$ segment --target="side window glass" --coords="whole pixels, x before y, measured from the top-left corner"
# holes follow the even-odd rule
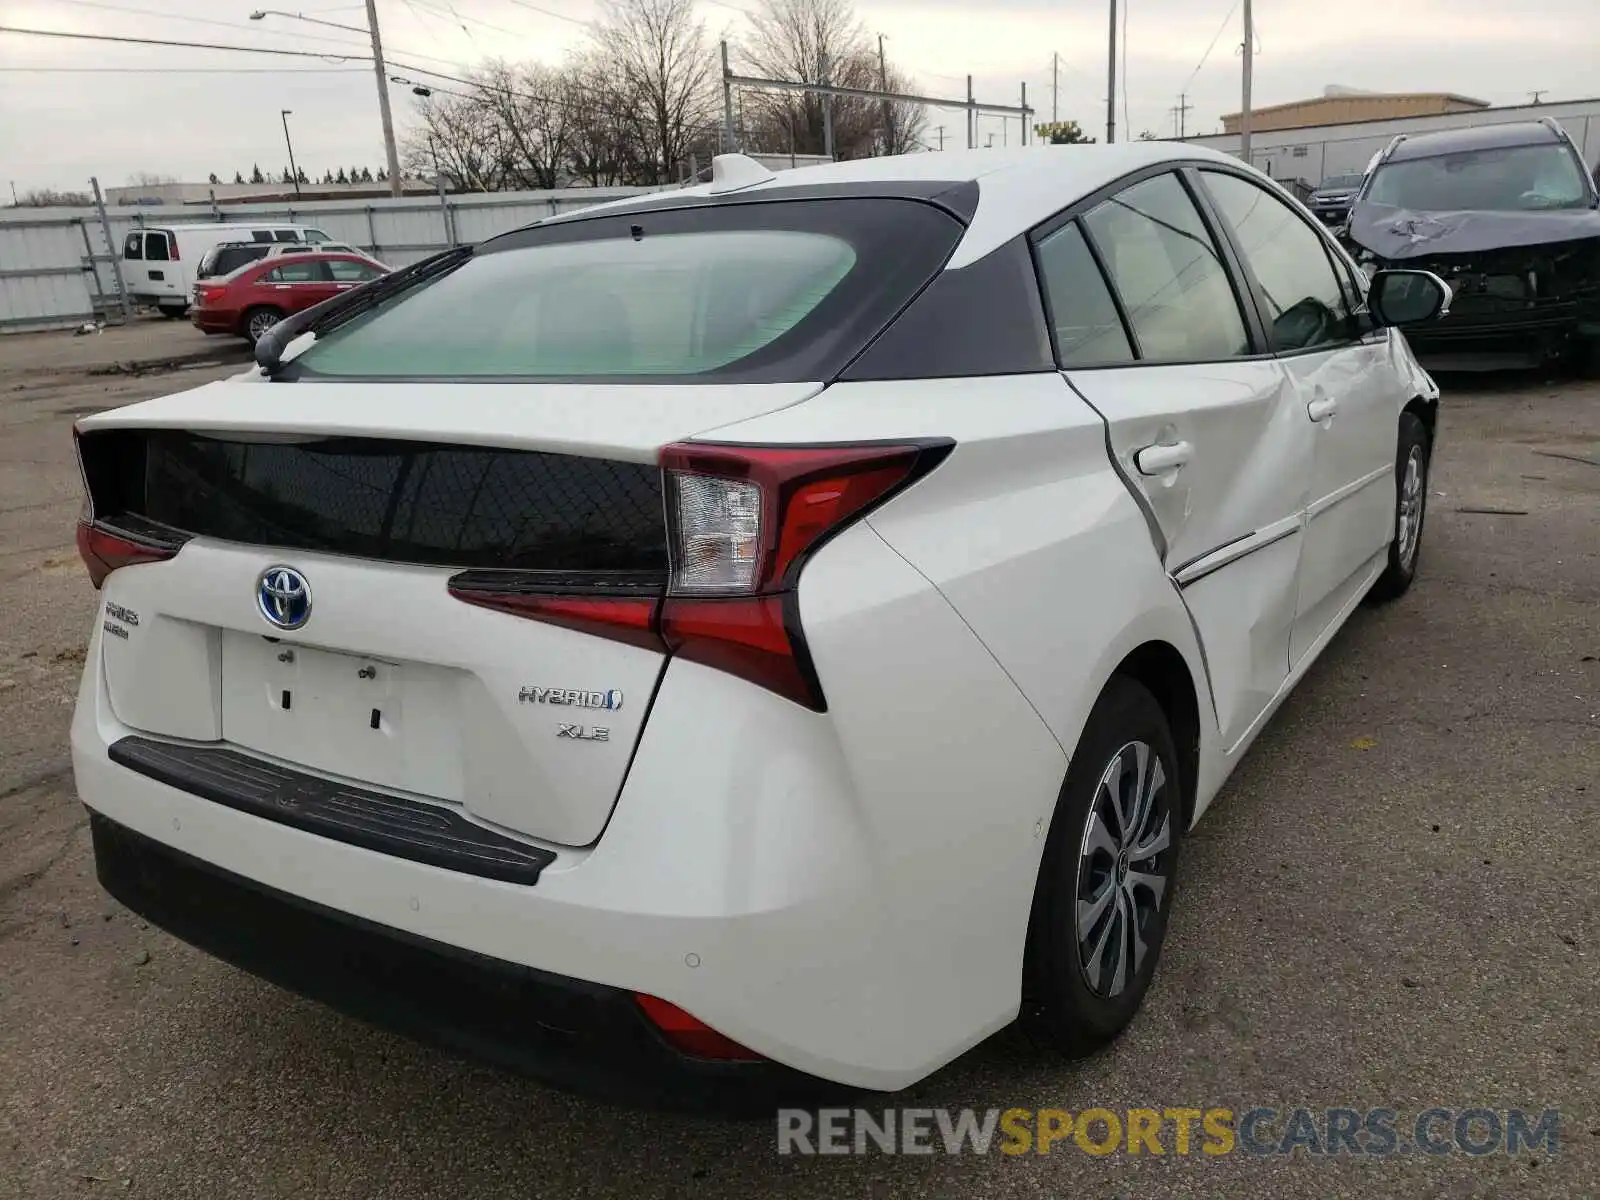
[[[1136,184],[1091,211],[1083,220],[1111,275],[1138,344],[1140,358],[1147,361],[1214,361],[1248,355],[1251,351],[1245,324],[1219,253],[1194,204],[1176,176],[1167,173]]]
[[[145,258],[150,261],[169,261],[168,241],[165,233],[153,233],[146,233]]]
[[[262,243],[271,243],[274,239],[271,231],[265,230],[252,230],[252,241]]]
[[[126,235],[123,258],[129,260],[143,260],[143,234],[137,230]]]
[[[323,264],[312,262],[287,263],[271,271],[268,277],[269,281],[280,283],[306,283],[327,279],[326,274],[317,270]]]
[[[292,243],[300,241],[297,231],[291,230],[277,230],[273,236],[276,241],[282,243]]]
[[[282,277],[282,268],[277,268],[267,272],[260,277],[260,282],[267,283],[275,283],[286,282]]]
[[[334,280],[341,282],[364,281],[374,278],[377,273],[364,263],[347,260],[332,260],[327,264]]]
[[[1349,341],[1353,331],[1350,307],[1322,239],[1291,206],[1252,182],[1229,174],[1207,171],[1203,177],[1256,279],[1267,307],[1263,315],[1278,351],[1304,350]]]
[[[1134,355],[1105,280],[1076,221],[1042,238],[1037,247],[1040,275],[1056,343],[1058,362],[1062,367],[1129,362]]]
[[[327,234],[319,229],[307,228],[304,232],[306,242],[315,244],[328,242],[331,240]]]

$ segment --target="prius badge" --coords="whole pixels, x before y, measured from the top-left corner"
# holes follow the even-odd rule
[[[518,703],[532,703],[616,711],[622,707],[623,695],[620,690],[614,689],[599,691],[556,688],[528,685],[521,688],[518,694]]]

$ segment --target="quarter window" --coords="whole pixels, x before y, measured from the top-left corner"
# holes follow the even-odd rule
[[[1353,329],[1350,309],[1321,237],[1289,205],[1260,186],[1234,175],[1205,171],[1204,179],[1256,280],[1266,309],[1263,314],[1277,351],[1299,351],[1349,340]]]
[[[1133,358],[1133,351],[1106,282],[1076,221],[1040,240],[1037,250],[1041,279],[1055,337],[1058,362],[1063,367],[1127,362]]]
[[[1218,250],[1187,191],[1173,174],[1162,174],[1134,185],[1092,210],[1083,221],[1107,266],[1133,329],[1140,358],[1149,361],[1211,361],[1244,356],[1251,350],[1245,324]]]

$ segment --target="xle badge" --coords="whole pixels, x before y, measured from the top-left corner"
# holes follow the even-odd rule
[[[562,738],[600,742],[609,742],[609,729],[605,727],[592,727],[586,730],[584,726],[564,723],[559,726],[557,736]]]

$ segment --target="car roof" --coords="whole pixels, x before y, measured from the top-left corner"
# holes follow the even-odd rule
[[[946,268],[964,267],[1066,207],[1143,168],[1169,163],[1244,165],[1238,159],[1215,150],[1180,143],[1135,141],[1109,145],[1089,144],[917,153],[787,169],[742,187],[730,188],[715,182],[602,204],[539,222],[546,224],[716,200],[725,194],[731,202],[770,193],[799,199],[812,188],[820,195],[920,194],[931,198],[939,194],[938,184],[952,190],[975,184],[979,196],[966,233]]]
[[[1557,132],[1542,122],[1515,122],[1502,124],[1467,127],[1406,136],[1386,158],[1389,163],[1467,151],[1542,144],[1559,144],[1562,140]]]

